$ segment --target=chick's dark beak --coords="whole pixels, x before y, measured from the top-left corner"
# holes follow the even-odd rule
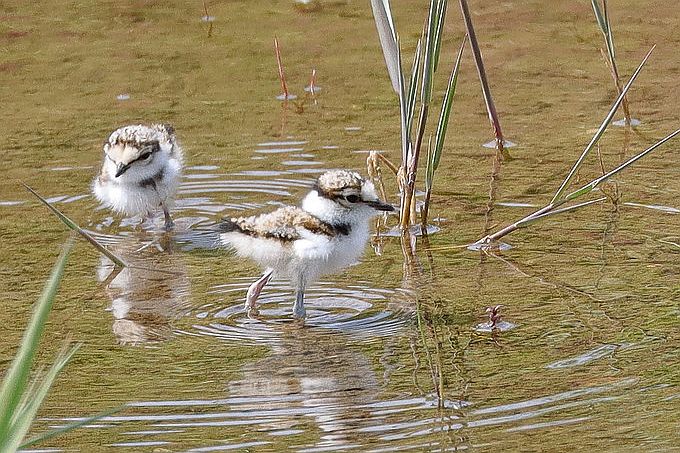
[[[371,207],[379,211],[393,212],[396,209],[391,204],[385,203],[380,200],[376,200],[372,201],[367,201],[366,204]]]
[[[127,171],[129,167],[129,164],[127,164],[119,163],[118,165],[117,163],[117,168],[116,170],[115,177],[118,177]]]

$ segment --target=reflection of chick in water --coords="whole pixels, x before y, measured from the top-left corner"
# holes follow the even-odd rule
[[[105,283],[105,291],[111,302],[110,310],[114,317],[112,329],[120,344],[137,344],[169,339],[172,331],[171,321],[180,317],[188,310],[190,291],[190,284],[187,271],[180,255],[170,253],[169,244],[158,243],[159,238],[149,236],[142,240],[136,239],[126,239],[126,245],[118,244],[111,250],[130,265],[116,274],[112,263],[103,256],[97,269],[98,280]]]
[[[353,441],[348,436],[361,417],[360,407],[375,400],[379,390],[379,386],[370,362],[365,355],[346,344],[347,338],[331,332],[294,326],[282,326],[282,338],[271,345],[272,351],[267,357],[242,367],[243,378],[229,383],[230,397],[244,397],[245,401],[236,409],[266,413],[274,410],[280,420],[263,423],[272,430],[304,429],[308,424],[305,417],[314,422],[321,434],[318,446],[338,448]]]

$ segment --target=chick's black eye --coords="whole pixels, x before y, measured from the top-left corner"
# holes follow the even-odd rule
[[[351,203],[355,203],[359,201],[360,199],[360,197],[356,195],[349,195],[345,197],[346,200]]]
[[[145,160],[149,158],[151,156],[151,152],[147,152],[140,155],[139,159],[141,160]]]

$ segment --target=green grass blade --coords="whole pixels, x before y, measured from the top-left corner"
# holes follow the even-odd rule
[[[126,267],[126,263],[110,251],[74,222],[26,184],[22,182],[23,186],[34,195],[46,206],[67,226],[72,230],[78,233],[94,246],[98,250],[112,261],[116,265],[120,267]]]
[[[437,0],[431,0],[425,34],[425,49],[423,63],[423,71],[421,89],[421,102],[426,106],[430,104],[434,74],[434,52],[437,29]]]
[[[371,5],[375,22],[388,72],[394,90],[398,95],[399,89],[400,65],[398,55],[398,49],[397,38],[390,9],[389,0],[371,0]]]
[[[422,38],[419,39],[417,44],[413,62],[408,94],[407,113],[407,119],[406,128],[410,131],[412,126],[414,115],[417,96],[417,86],[422,70],[421,62],[422,48]]]
[[[74,241],[70,239],[64,246],[39,299],[35,304],[33,313],[25,332],[19,349],[8,371],[0,388],[0,439],[7,439],[10,432],[10,421],[21,400],[28,382],[28,378],[44,326],[53,303],[55,295],[62,277],[67,258]]]
[[[62,350],[48,372],[41,378],[37,388],[33,394],[29,395],[25,405],[19,409],[18,414],[13,418],[16,420],[12,425],[8,438],[9,442],[5,447],[10,451],[14,451],[19,448],[25,436],[28,432],[34,420],[38,410],[41,404],[47,395],[57,375],[70,359],[80,346],[76,345],[66,352]]]
[[[615,69],[615,71],[618,75],[618,71],[616,68],[616,60],[615,49],[614,45],[612,28],[610,23],[607,5],[607,0],[603,0],[604,10],[604,18],[606,25],[606,30],[605,37],[606,43],[612,64]]]
[[[436,169],[435,164],[435,159],[434,150],[432,146],[432,136],[430,136],[428,140],[427,155],[426,172],[426,176],[425,183],[426,191],[430,191],[432,188],[434,176],[434,173]]]
[[[667,136],[650,147],[631,158],[614,169],[567,195],[564,199],[565,201],[572,200],[590,192],[603,182],[617,174],[665,143],[680,134],[680,129],[679,129]]]
[[[455,93],[460,65],[464,49],[467,39],[467,35],[465,35],[459,49],[455,63],[449,79],[442,106],[435,136],[435,144],[433,154],[433,173],[436,171],[439,165],[451,110]]]
[[[398,91],[400,111],[400,119],[402,143],[402,164],[407,161],[410,150],[410,127],[408,126],[409,122],[408,102],[407,95],[405,91],[405,83],[401,58],[401,49],[398,36],[397,38],[397,50],[398,70],[399,74],[398,81]]]
[[[436,73],[438,66],[441,44],[441,37],[442,37],[447,8],[448,0],[440,0],[437,11],[437,23],[435,45],[433,52],[434,56],[433,69]]]
[[[56,429],[51,430],[45,433],[37,435],[19,446],[22,450],[34,444],[43,442],[62,434],[87,425],[119,412],[125,407],[123,406],[105,411],[90,417],[85,418]]]
[[[627,92],[639,74],[655,47],[654,45],[646,55],[621,92],[595,134],[578,159],[573,166],[569,173],[560,186],[553,197],[551,204],[561,199],[569,184],[589,153],[594,147],[601,137],[613,118],[614,115],[621,104]]]
[[[599,5],[599,0],[591,0],[591,4],[599,27],[602,33],[606,36],[608,32],[607,33],[608,27],[604,15]]]

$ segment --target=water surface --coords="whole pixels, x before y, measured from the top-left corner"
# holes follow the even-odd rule
[[[400,141],[397,103],[388,81],[368,2],[321,2],[312,8],[297,8],[294,2],[232,2],[203,5],[179,2],[45,2],[33,4],[11,1],[0,5],[0,91],[3,101],[0,147],[6,165],[0,166],[0,299],[4,341],[0,343],[1,368],[5,370],[67,230],[17,184],[21,178],[135,266],[118,273],[85,242],[75,248],[43,341],[39,364],[49,363],[66,339],[83,345],[59,378],[39,414],[35,433],[118,406],[120,412],[38,446],[49,451],[458,451],[673,451],[680,443],[680,373],[678,323],[680,319],[680,186],[677,179],[678,143],[669,144],[602,189],[620,203],[607,202],[548,220],[503,238],[510,247],[488,255],[464,246],[546,203],[603,118],[616,93],[598,49],[603,45],[588,2],[471,2],[493,90],[514,159],[500,164],[483,144],[492,137],[470,55],[463,63],[449,134],[433,193],[433,236],[416,240],[417,256],[405,264],[399,239],[383,233],[370,244],[361,263],[310,287],[305,325],[291,319],[292,290],[286,282],[272,282],[261,295],[261,320],[248,319],[243,309],[244,292],[260,270],[219,248],[213,228],[222,217],[251,214],[298,202],[318,174],[329,168],[351,168],[365,173],[366,150],[379,150],[398,160]],[[177,226],[170,235],[157,231],[161,220],[144,224],[103,211],[88,194],[106,135],[122,124],[144,121],[172,122],[187,152],[188,166],[173,213]],[[680,19],[672,2],[627,0],[610,5],[621,74],[629,74],[652,43],[659,46],[630,95],[632,112],[643,122],[633,133],[613,127],[601,141],[602,162],[608,169],[677,128],[680,120],[672,94],[680,88],[678,49]],[[393,4],[400,35],[409,59],[426,13],[421,1]],[[437,84],[442,87],[463,33],[456,2],[451,2]],[[280,39],[290,89],[301,97],[285,106],[274,98],[279,92],[272,36]],[[313,68],[323,89],[313,98],[303,94]],[[581,183],[602,172],[594,155],[579,176]],[[499,305],[503,329],[490,329],[486,309]],[[386,179],[388,199],[397,202],[395,181]]]

